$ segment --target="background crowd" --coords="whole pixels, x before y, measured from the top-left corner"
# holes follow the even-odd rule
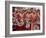
[[[12,23],[13,23],[12,27],[13,31],[17,31],[30,30],[40,30],[40,9],[36,8],[23,7],[12,7]]]

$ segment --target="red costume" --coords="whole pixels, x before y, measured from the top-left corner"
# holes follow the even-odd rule
[[[16,29],[18,31],[25,30],[25,26],[24,25],[22,26],[18,26],[17,24]]]

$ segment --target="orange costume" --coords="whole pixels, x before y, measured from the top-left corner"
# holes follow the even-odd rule
[[[29,16],[29,17],[31,21],[31,30],[34,30],[34,22],[36,15],[36,14],[31,13]]]

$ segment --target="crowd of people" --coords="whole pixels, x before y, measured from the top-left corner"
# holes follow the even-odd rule
[[[40,30],[40,9],[34,8],[22,7],[13,7],[12,10],[12,23],[13,23],[12,27],[13,31],[17,31],[30,30]]]

